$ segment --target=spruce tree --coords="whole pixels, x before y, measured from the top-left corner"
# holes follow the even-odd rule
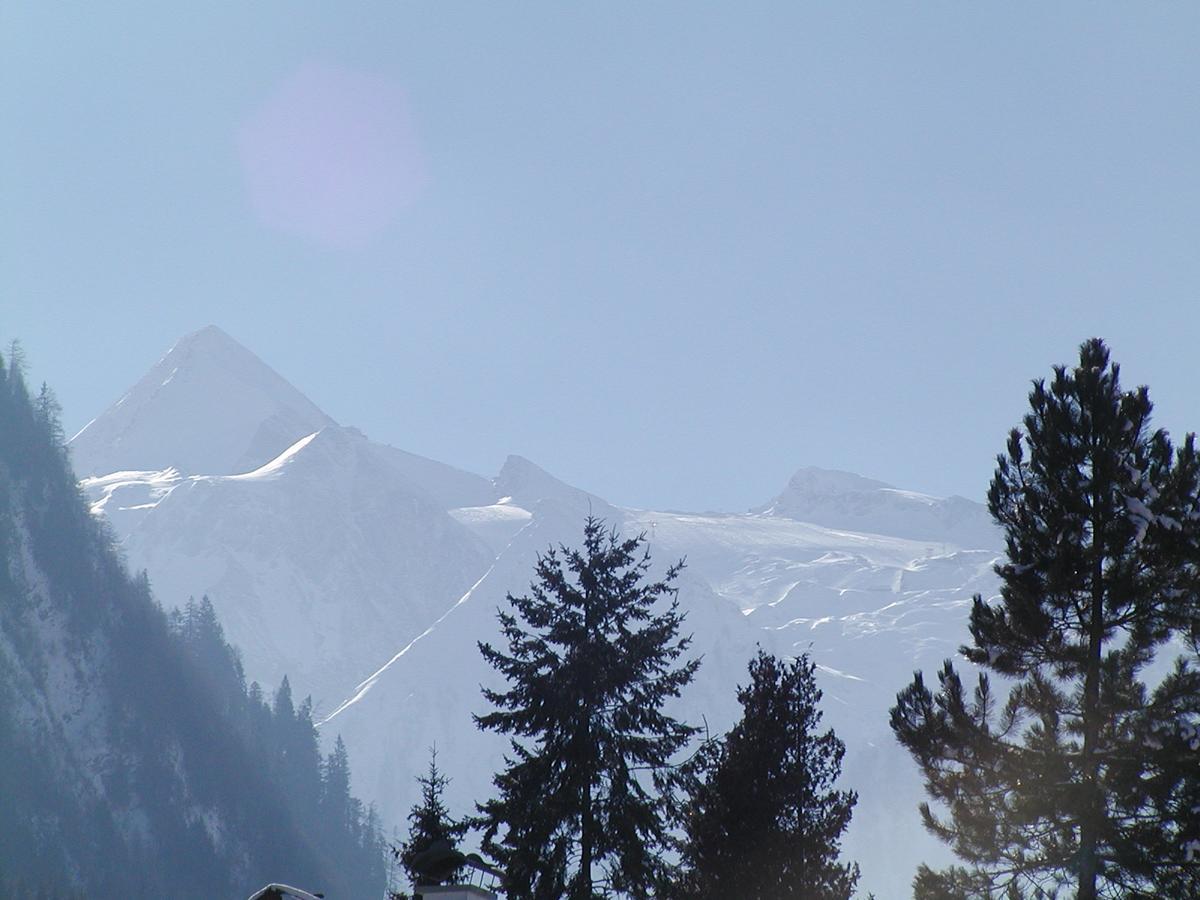
[[[58,401],[55,393],[46,382],[43,382],[37,397],[34,402],[34,409],[36,418],[46,431],[53,445],[63,454],[66,450],[66,439],[61,424],[61,405]]]
[[[205,595],[199,603],[190,598],[182,609],[174,609],[168,615],[169,625],[192,664],[196,675],[208,688],[210,695],[226,715],[235,719],[246,703],[246,687],[244,671],[238,651],[225,640],[224,632],[210,599]]]
[[[745,898],[749,900],[849,900],[859,877],[857,864],[838,864],[840,838],[849,824],[857,796],[853,791],[834,790],[846,747],[831,730],[817,734],[822,716],[819,705],[822,694],[814,679],[815,666],[804,656],[786,663],[761,650],[749,664],[750,684],[737,690],[743,717],[715,748],[705,765],[705,779],[694,786],[685,817],[684,874],[678,896],[692,898]]]
[[[410,825],[408,839],[393,851],[414,885],[421,879],[413,863],[422,854],[439,844],[453,852],[468,829],[469,824],[451,817],[442,799],[450,780],[437,767],[437,753],[435,747],[430,749],[430,759],[427,773],[417,778],[421,791],[421,800],[413,806],[408,817]]]
[[[506,892],[513,898],[590,900],[603,896],[649,897],[667,875],[662,853],[669,840],[666,812],[680,777],[669,765],[696,730],[663,713],[662,705],[691,681],[700,661],[678,662],[691,640],[678,634],[683,618],[678,608],[674,583],[683,563],[671,567],[660,581],[649,581],[644,536],[624,540],[595,517],[586,519],[582,549],[554,548],[539,557],[529,595],[507,597],[513,611],[498,613],[508,653],[480,643],[484,658],[509,681],[508,691],[483,691],[496,710],[475,720],[480,728],[511,735],[511,755],[494,781],[499,795],[480,806],[485,850],[506,868]]]
[[[934,693],[918,673],[892,710],[892,728],[920,765],[938,814],[926,803],[921,810],[927,828],[949,844],[966,865],[938,873],[924,866],[915,884],[918,897],[1052,896],[1071,889],[1076,897],[1200,896],[1200,874],[1187,846],[1196,837],[1196,752],[1188,745],[1200,716],[1200,675],[1183,660],[1159,680],[1147,672],[1174,633],[1195,635],[1200,507],[1197,456],[1190,433],[1176,451],[1163,430],[1149,430],[1151,406],[1146,387],[1125,392],[1103,341],[1083,343],[1077,368],[1056,367],[1051,382],[1035,381],[1023,429],[1013,429],[989,490],[988,507],[1005,534],[1007,558],[996,567],[1002,594],[995,605],[976,596],[970,616],[971,644],[960,651],[983,670],[972,692],[947,660]],[[995,673],[1013,682],[1006,701],[995,694],[987,673]]]
[[[12,339],[9,344],[7,357],[8,367],[8,384],[15,394],[20,391],[23,395],[26,391],[24,379],[27,369],[26,355],[20,339]]]
[[[329,831],[344,838],[354,833],[358,826],[358,812],[350,792],[350,773],[348,753],[340,733],[336,738],[334,748],[321,763],[320,796],[318,807],[322,820]]]

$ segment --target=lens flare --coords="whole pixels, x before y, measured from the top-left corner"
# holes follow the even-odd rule
[[[334,248],[351,248],[365,245],[383,231],[414,200],[424,182],[423,169],[403,90],[386,78],[337,66],[308,63],[293,73],[239,129],[236,141],[251,203],[262,223]]]

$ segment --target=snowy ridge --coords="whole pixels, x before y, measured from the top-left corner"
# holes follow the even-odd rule
[[[156,471],[123,471],[85,478],[80,481],[80,486],[92,499],[90,507],[93,514],[106,514],[141,511],[154,508],[172,492],[182,481],[238,480],[245,481],[272,479],[279,477],[283,467],[318,435],[314,432],[296,442],[274,459],[250,472],[231,475],[193,475],[185,477],[174,467]]]
[[[239,481],[274,480],[280,476],[284,467],[300,453],[320,432],[314,432],[297,441],[277,457],[266,463],[253,471],[241,474],[218,476],[192,476],[196,478],[222,479]]]

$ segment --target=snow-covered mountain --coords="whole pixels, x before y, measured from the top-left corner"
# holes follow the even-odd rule
[[[362,672],[428,623],[467,588],[492,561],[488,547],[408,479],[389,453],[351,429],[331,426],[301,438],[263,466],[242,474],[181,476],[175,468],[154,472],[125,472],[83,480],[95,510],[110,515],[131,565],[149,570],[157,597],[170,606],[206,594],[212,599],[233,642],[241,648],[249,677],[274,685],[286,674],[322,708],[336,702],[362,678]]]
[[[121,470],[160,470],[172,467],[185,474],[248,472],[266,463],[300,438],[336,423],[251,352],[213,325],[184,336],[126,393],[71,439],[72,459],[79,476],[106,474]]]
[[[274,712],[247,695],[231,652],[207,606],[174,620],[164,615],[141,577],[131,577],[112,547],[111,536],[82,503],[54,421],[31,402],[19,371],[0,366],[0,897],[206,898],[240,896],[283,872],[304,884],[319,884],[339,896],[379,897],[385,876],[376,846],[359,844],[349,822],[330,828],[316,816],[321,778],[311,721],[280,705]]]
[[[785,489],[761,510],[764,514],[817,524],[831,528],[909,538],[929,543],[948,542],[952,544],[993,545],[997,538],[990,516],[982,505],[958,496],[943,499],[898,489],[888,484],[850,473],[809,467],[798,470]]]
[[[496,638],[496,607],[528,587],[537,553],[556,543],[577,544],[589,511],[624,531],[644,532],[657,566],[687,557],[679,596],[703,666],[676,711],[721,733],[737,715],[734,692],[757,642],[778,653],[811,652],[824,677],[826,720],[848,744],[844,781],[861,795],[845,850],[863,863],[863,886],[881,898],[906,896],[917,862],[939,858],[940,850],[920,829],[916,808],[922,792],[913,765],[891,739],[886,711],[915,668],[933,668],[966,639],[965,616],[972,595],[996,590],[991,565],[1002,545],[982,506],[961,498],[936,499],[845,473],[802,468],[774,500],[749,513],[704,515],[617,508],[514,455],[491,480],[370,441],[354,430],[340,427],[230,337],[211,327],[184,339],[119,403],[90,424],[72,443],[95,513],[108,516],[132,565],[147,568],[159,598],[169,605],[207,592],[243,654],[248,676],[272,685],[287,671],[300,694],[312,692],[329,734],[342,733],[351,749],[357,793],[378,803],[386,821],[402,823],[431,744],[454,779],[447,799],[461,813],[487,794],[505,745],[474,730],[470,714],[485,712],[478,686],[494,682],[475,645]]]

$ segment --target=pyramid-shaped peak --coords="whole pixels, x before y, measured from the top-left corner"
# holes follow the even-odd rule
[[[211,324],[182,336],[168,352],[198,351],[203,352],[228,352],[249,354],[254,355],[247,348],[217,325]]]
[[[273,459],[297,439],[336,423],[261,359],[217,326],[211,325],[183,336],[127,393],[72,438],[71,447],[77,473],[83,476],[104,474],[121,469],[162,469],[172,466],[185,474],[228,474],[249,471]]]
[[[279,375],[251,351],[221,328],[211,324],[182,336],[159,362],[159,366],[170,360],[173,366],[220,363],[228,363],[236,360],[250,369],[258,369],[258,376],[264,378],[274,378],[282,380]]]
[[[233,344],[240,347],[241,345],[218,326],[214,324],[210,324],[182,337],[178,344],[209,342],[216,343]]]

